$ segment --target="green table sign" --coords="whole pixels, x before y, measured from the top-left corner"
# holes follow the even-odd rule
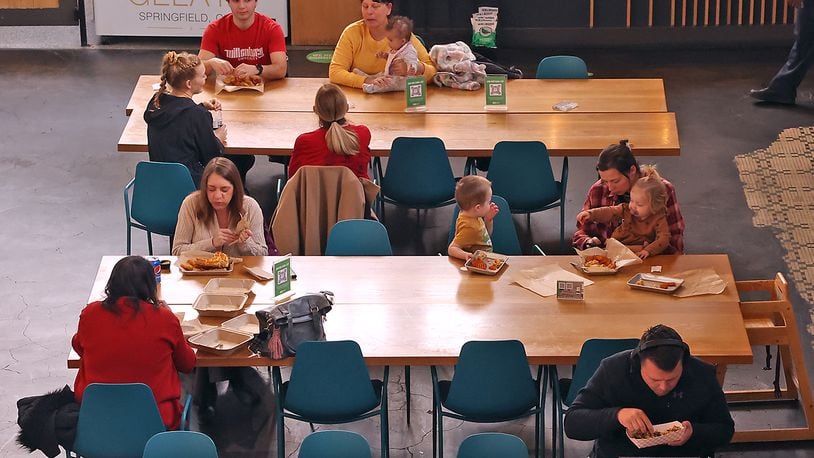
[[[405,111],[426,111],[426,83],[423,76],[413,76],[406,79],[405,93],[406,99],[406,107]]]
[[[501,109],[505,110],[507,105],[506,86],[507,79],[506,75],[487,75],[485,79],[486,109]]]
[[[291,290],[291,265],[290,267],[291,260],[290,256],[286,256],[273,263],[274,287],[275,296],[279,296],[288,292]]]
[[[334,51],[332,50],[319,50],[308,53],[306,56],[306,60],[316,63],[327,64],[331,62]]]

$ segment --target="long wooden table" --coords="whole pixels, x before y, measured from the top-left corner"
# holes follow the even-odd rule
[[[512,271],[553,264],[574,272],[568,262],[577,258],[566,256],[514,256],[502,273],[493,277],[474,274],[460,270],[461,262],[444,257],[294,257],[291,268],[299,275],[292,288],[299,293],[329,290],[335,294],[336,303],[324,326],[330,340],[352,339],[359,342],[368,365],[450,365],[455,363],[463,342],[475,339],[517,339],[523,342],[531,364],[575,364],[583,341],[589,338],[638,338],[647,327],[661,322],[676,328],[688,343],[695,355],[715,364],[749,364],[753,359],[740,311],[729,258],[725,255],[656,256],[642,265],[625,267],[618,275],[590,277],[596,283],[586,288],[584,303],[559,302],[553,297],[542,297],[511,282]],[[703,267],[712,267],[728,284],[723,294],[679,299],[671,296],[629,289],[625,282],[637,272],[647,272],[652,264],[662,265],[665,274]],[[187,312],[187,320],[196,316],[191,304],[211,277],[183,277],[173,264],[172,273],[162,275],[160,296],[176,310]],[[293,361],[257,357],[244,350],[230,356],[218,356],[198,351],[198,366],[244,366],[289,365]],[[102,259],[89,299],[99,301],[112,268],[119,257],[107,256]],[[248,313],[272,306],[273,285],[257,283],[254,288]],[[246,257],[243,263],[271,270],[272,257]],[[78,368],[78,356],[71,351],[67,367]],[[239,278],[250,278],[238,265],[232,275]],[[219,324],[219,319],[201,319],[208,324]]]
[[[652,156],[676,156],[681,154],[674,113],[618,113],[611,115],[595,114],[525,114],[503,113],[464,114],[406,113],[357,113],[347,117],[353,122],[366,125],[372,132],[371,151],[374,156],[387,156],[394,139],[398,137],[438,137],[443,139],[449,155],[453,157],[490,156],[495,144],[505,140],[527,141],[538,140],[544,142],[551,156],[585,156],[594,157],[605,147],[623,138],[629,138],[637,155]],[[272,155],[290,155],[298,135],[317,129],[318,121],[314,113],[296,112],[265,112],[223,111],[223,120],[228,130],[226,151],[233,154]],[[148,152],[146,125],[141,116],[131,115],[117,145],[120,152]]]
[[[667,108],[663,81],[659,79],[577,79],[551,80],[522,79],[507,81],[508,110],[512,113],[557,113],[552,106],[563,101],[578,102],[578,107],[569,113],[613,113],[666,112]],[[193,97],[198,102],[217,97],[225,111],[247,111],[312,112],[317,88],[330,81],[326,78],[286,78],[265,83],[265,93],[249,90],[242,90],[232,93],[224,91],[216,95],[214,85],[210,78],[203,92]],[[431,84],[428,88],[427,113],[480,113],[484,112],[485,98],[483,90],[467,91],[437,87]],[[379,94],[367,94],[359,89],[342,87],[350,103],[350,113],[393,113],[404,112],[405,98],[403,91]],[[140,115],[155,92],[154,85],[159,83],[159,75],[140,75],[126,108],[127,116],[133,111]]]

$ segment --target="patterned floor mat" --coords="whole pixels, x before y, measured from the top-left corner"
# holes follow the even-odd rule
[[[760,149],[748,154],[737,155],[734,160],[738,168],[748,206],[754,211],[753,223],[757,227],[772,227],[778,229],[776,236],[786,250],[785,261],[801,296],[810,304],[814,304],[814,127],[801,127],[784,130],[775,142],[766,149]],[[807,330],[814,335],[814,326],[810,323]],[[812,321],[814,321],[814,310],[812,310]]]

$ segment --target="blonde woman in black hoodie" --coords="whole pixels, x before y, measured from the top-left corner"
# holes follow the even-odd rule
[[[179,53],[172,51],[165,53],[162,61],[161,86],[147,106],[144,115],[144,119],[148,127],[147,132],[150,161],[175,162],[186,165],[192,176],[195,185],[199,186],[204,167],[214,157],[223,156],[227,133],[225,125],[213,130],[213,119],[210,111],[218,111],[222,108],[218,100],[212,99],[197,105],[192,99],[193,95],[202,92],[206,78],[204,65],[198,56],[183,52]],[[247,172],[254,163],[254,156],[244,156],[226,155],[237,167],[244,185]]]

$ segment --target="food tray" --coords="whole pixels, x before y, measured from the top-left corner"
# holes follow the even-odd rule
[[[681,422],[676,421],[666,423],[653,425],[655,431],[662,435],[640,439],[638,439],[631,437],[629,431],[627,434],[629,439],[640,449],[669,443],[680,438],[684,428]],[[677,430],[664,435],[663,432],[675,427],[681,428]]]
[[[215,294],[249,294],[256,281],[249,279],[227,278],[213,278],[208,281],[204,289],[204,292]]]
[[[200,349],[219,355],[225,356],[230,355],[243,348],[250,342],[253,337],[252,335],[246,334],[223,328],[215,328],[197,335],[189,338],[189,343]]]
[[[220,294],[202,293],[196,299],[193,306],[200,316],[210,316],[233,317],[241,313],[246,303],[248,296],[244,294]]]
[[[252,334],[259,334],[259,322],[257,318],[254,314],[247,314],[245,313],[236,317],[226,321],[221,324],[221,327],[243,333]]]
[[[507,263],[508,257],[500,254],[478,250],[473,253],[473,255],[464,265],[467,270],[473,272],[489,275],[495,275],[503,269]],[[487,265],[487,269],[478,268],[471,265],[472,260],[482,259]]]
[[[233,272],[233,267],[234,263],[230,262],[228,267],[224,269],[196,270],[188,270],[184,269],[179,266],[179,269],[183,275],[196,276],[223,276],[228,275]]]
[[[620,268],[618,267],[615,269],[610,269],[605,267],[597,266],[586,267],[582,263],[576,262],[571,262],[571,265],[581,272],[587,275],[613,275],[617,273]]]
[[[627,282],[628,286],[634,289],[637,289],[662,293],[670,294],[676,291],[683,284],[684,280],[682,279],[662,276],[645,273],[638,273]]]

